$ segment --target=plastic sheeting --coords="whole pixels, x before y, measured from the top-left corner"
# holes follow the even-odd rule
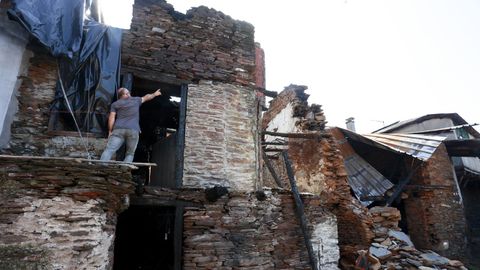
[[[82,33],[85,4],[85,0],[12,0],[13,8],[9,10],[9,15],[14,17],[20,23],[35,37],[44,45],[48,48],[53,55],[57,57],[63,55],[71,58],[75,52],[79,51],[82,38]]]
[[[59,78],[56,88],[55,99],[51,106],[50,129],[57,130],[75,131],[76,128],[63,94],[62,85],[81,132],[106,133],[107,115],[109,110],[109,106],[114,99],[116,90],[119,84],[122,30],[104,25],[89,18],[84,19],[85,0],[12,0],[13,6],[10,14],[18,21],[34,36],[49,49],[52,54],[58,58]]]

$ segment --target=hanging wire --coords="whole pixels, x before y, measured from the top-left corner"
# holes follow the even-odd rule
[[[74,121],[75,126],[81,139],[83,145],[85,149],[85,151],[87,155],[87,159],[91,160],[91,158],[90,154],[88,150],[88,142],[86,142],[83,136],[78,124],[75,116],[71,107],[65,90],[64,87],[62,78],[60,74],[60,66],[57,62],[57,71],[58,77],[60,84],[61,90],[62,90],[66,105]]]

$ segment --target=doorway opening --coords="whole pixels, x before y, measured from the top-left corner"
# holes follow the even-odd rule
[[[185,122],[187,89],[187,85],[176,85],[135,77],[130,74],[124,76],[122,85],[131,90],[132,96],[142,96],[152,93],[157,89],[161,89],[162,95],[144,103],[140,108],[140,122],[141,132],[134,158],[134,162],[142,162],[155,163],[158,165],[152,168],[144,167],[134,172],[134,178],[141,184],[173,188],[177,188],[181,186],[183,174],[183,160],[185,133]],[[121,153],[116,160],[122,160]]]
[[[168,270],[176,268],[175,259],[175,243],[174,239],[175,231],[175,220],[176,216],[175,207],[154,206],[150,205],[132,205],[124,212],[119,215],[116,229],[116,233],[114,247],[114,270],[133,269],[163,269]]]

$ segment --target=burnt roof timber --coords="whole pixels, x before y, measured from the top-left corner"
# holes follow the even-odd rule
[[[480,139],[471,139],[469,140],[449,140],[444,142],[446,146],[448,154],[451,156],[475,157],[480,157]]]

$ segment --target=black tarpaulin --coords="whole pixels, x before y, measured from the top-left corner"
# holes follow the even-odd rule
[[[82,37],[85,4],[85,0],[12,0],[13,7],[9,11],[9,15],[24,26],[28,31],[50,50],[55,57],[63,55],[68,57],[72,57],[74,53],[79,50]]]
[[[122,30],[104,25],[84,16],[85,0],[12,0],[13,6],[10,14],[26,28],[34,36],[49,49],[52,54],[58,58],[58,69],[59,79],[57,83],[55,97],[51,107],[51,114],[49,126],[51,130],[73,131],[77,130],[70,111],[70,107],[81,132],[106,133],[107,116],[109,106],[115,97],[115,92],[119,84]],[[64,91],[70,106],[65,102]]]

